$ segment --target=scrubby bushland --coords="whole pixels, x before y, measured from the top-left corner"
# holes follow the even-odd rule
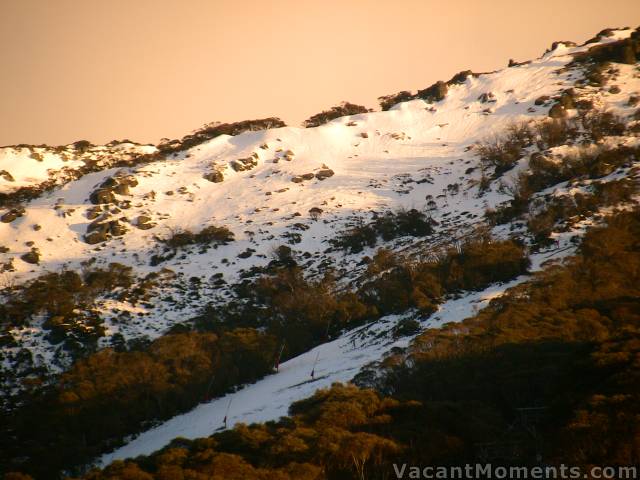
[[[427,314],[433,313],[444,295],[465,290],[474,290],[482,288],[493,282],[509,280],[520,274],[526,273],[529,266],[529,260],[523,246],[510,240],[498,242],[482,232],[477,232],[472,239],[446,251],[435,261],[413,262],[405,260],[386,250],[379,251],[369,266],[367,274],[370,279],[365,281],[359,292],[365,304],[370,304],[381,314],[398,313],[411,308],[416,308]]]
[[[370,110],[363,106],[354,104],[347,102],[342,102],[341,104],[333,107],[329,110],[326,110],[312,116],[303,122],[303,127],[308,128],[317,127],[327,123],[332,120],[341,117],[371,112]]]
[[[416,97],[424,100],[429,103],[438,102],[444,99],[448,91],[448,86],[445,82],[439,81],[425,89],[417,91]]]
[[[151,265],[155,266],[174,257],[180,249],[191,246],[198,246],[205,251],[210,247],[216,248],[221,245],[226,245],[234,240],[234,234],[227,227],[209,226],[198,232],[192,232],[189,230],[176,229],[171,231],[166,237],[154,237],[160,244],[164,245],[164,252],[161,254],[154,254],[151,258]]]
[[[602,208],[632,202],[639,189],[638,181],[631,178],[625,178],[608,182],[596,182],[584,193],[572,193],[562,196],[554,196],[541,202],[543,206],[542,209],[530,215],[527,222],[528,229],[532,234],[537,245],[543,246],[550,243],[550,235],[555,230],[558,222],[566,224],[561,227],[565,229],[571,226],[571,219],[580,220],[597,212]]]
[[[598,142],[609,136],[620,136],[625,134],[626,130],[626,124],[621,118],[611,112],[605,112],[591,112],[584,115],[582,123],[586,133],[593,141]]]
[[[234,240],[235,237],[232,231],[225,227],[217,227],[213,224],[195,233],[188,230],[177,229],[173,230],[165,237],[160,237],[154,236],[155,240],[164,246],[164,252],[151,255],[151,266],[155,266],[160,264],[175,257],[179,250],[191,246],[197,246],[201,248],[202,252],[206,252],[211,247],[216,248],[220,245],[226,245]]]
[[[611,112],[605,111],[587,111],[574,120],[569,120],[562,118],[548,119],[540,122],[515,124],[509,126],[503,134],[476,144],[476,150],[483,164],[494,169],[494,177],[498,177],[514,167],[527,153],[531,147],[544,150],[563,145],[571,145],[581,138],[584,144],[597,143],[608,137],[623,135],[628,131],[624,120]],[[536,159],[544,159],[539,152],[532,152],[530,165],[534,170]],[[545,166],[553,170],[550,164],[546,162]],[[621,147],[620,152],[624,151],[626,147]]]
[[[235,385],[256,379],[270,372],[281,346],[285,346],[282,359],[296,355],[349,329],[387,313],[417,308],[427,315],[434,311],[443,296],[461,289],[475,289],[494,281],[502,281],[526,271],[528,262],[524,249],[512,241],[495,241],[485,235],[476,234],[474,239],[444,253],[434,262],[413,262],[380,250],[370,265],[357,290],[339,290],[331,273],[318,280],[307,279],[289,251],[279,248],[269,273],[237,286],[237,301],[205,310],[194,323],[196,331],[162,337],[149,345],[125,344],[117,350],[103,350],[80,360],[49,389],[41,389],[24,398],[22,407],[0,420],[4,444],[0,444],[0,462],[16,469],[8,460],[23,458],[30,472],[47,479],[60,470],[86,461],[105,449],[116,445],[123,436],[140,430],[150,421],[169,417],[191,407],[206,396],[218,395]],[[102,288],[110,282],[99,275],[85,281]]]
[[[495,176],[498,177],[515,166],[518,161],[525,154],[525,149],[533,144],[534,136],[529,124],[513,124],[507,128],[506,132],[501,136],[487,140],[477,145],[477,151],[483,164],[494,168]]]
[[[361,223],[340,235],[332,243],[339,248],[355,253],[361,252],[366,247],[375,247],[379,237],[387,241],[403,236],[421,237],[432,234],[435,221],[423,213],[415,209],[399,210],[395,212],[387,212],[381,215],[375,215],[373,221],[367,224]]]
[[[583,83],[600,87],[604,86],[607,80],[606,73],[610,70],[611,62],[629,64],[633,64],[637,62],[640,57],[640,29],[636,29],[629,38],[615,41],[600,45],[596,45],[590,48],[586,51],[575,54],[574,59],[569,66],[574,66],[578,65],[582,66],[585,76]]]
[[[162,243],[171,248],[176,249],[190,245],[224,245],[234,240],[234,235],[227,227],[208,226],[198,232],[194,233],[188,230],[176,230],[171,232],[167,237],[157,239]]]
[[[593,181],[609,175],[619,169],[629,167],[640,155],[637,148],[622,146],[610,148],[599,146],[592,146],[587,148],[579,148],[560,158],[551,158],[539,153],[531,154],[529,161],[529,169],[518,176],[516,182],[510,188],[513,198],[507,203],[485,213],[486,218],[493,224],[502,224],[507,223],[530,211],[530,202],[534,194],[559,183],[569,181],[589,180]],[[543,237],[547,239],[555,221],[577,215],[593,214],[601,207],[605,207],[632,200],[633,195],[638,189],[638,183],[633,179],[634,175],[630,174],[627,178],[611,182],[594,182],[584,194],[579,194],[580,201],[573,197],[564,199],[571,202],[576,202],[570,213],[566,208],[552,215],[548,212],[530,221],[529,225],[536,238],[540,239],[541,225],[545,225]],[[551,198],[551,204],[557,202],[564,203],[563,199]],[[551,217],[555,220],[549,223]]]
[[[253,328],[261,328],[286,342],[285,357],[296,355],[344,331],[385,314],[401,312],[409,308],[417,308],[426,314],[431,314],[444,295],[464,290],[481,288],[492,282],[508,280],[528,269],[528,259],[523,247],[511,241],[497,241],[479,231],[474,239],[442,253],[432,261],[418,262],[408,260],[382,248],[376,254],[359,282],[361,286],[354,290],[338,290],[333,276],[329,274],[319,280],[312,281],[305,278],[302,269],[289,258],[287,262],[274,261],[272,271],[253,281],[247,281],[237,287],[238,301],[230,303],[226,308],[213,308],[206,310],[198,320],[198,328],[215,331],[227,325],[240,325]]]
[[[611,62],[633,64],[638,60],[638,55],[640,52],[640,28],[637,28],[628,38],[590,47],[587,51],[575,54],[574,63],[588,63],[601,64],[605,62]]]
[[[439,329],[427,330],[412,343],[408,362],[403,355],[392,356],[376,367],[384,372],[377,383],[380,392],[337,384],[291,406],[289,416],[276,422],[241,426],[198,440],[180,439],[152,455],[91,472],[82,477],[87,480],[116,480],[126,473],[148,479],[191,478],[220,475],[230,478],[334,479],[367,478],[382,480],[394,475],[393,464],[457,466],[486,460],[495,465],[539,465],[540,457],[550,467],[564,463],[587,468],[592,465],[631,465],[636,463],[635,439],[640,428],[640,368],[636,360],[639,329],[640,216],[636,211],[608,219],[608,226],[590,231],[576,258],[536,275],[534,280],[508,291],[474,317]]]
[[[57,188],[62,184],[78,179],[88,174],[104,170],[106,168],[104,164],[93,160],[89,157],[80,159],[85,162],[81,166],[71,169],[65,169],[62,178],[51,178],[36,185],[20,187],[13,191],[8,193],[0,192],[0,208],[11,208],[22,203],[38,198],[45,193]],[[156,152],[151,154],[134,154],[129,157],[118,157],[108,161],[109,168],[124,167],[130,167],[149,163],[164,159],[163,153]]]
[[[254,425],[240,425],[215,437],[194,440],[179,439],[158,453],[138,461],[119,462],[102,471],[95,470],[82,478],[89,480],[100,480],[130,478],[153,480],[223,478],[230,480],[252,479],[259,480],[314,480],[325,479],[378,478],[383,469],[387,474],[388,457],[399,454],[402,449],[400,444],[381,435],[373,425],[378,425],[382,429],[397,415],[407,416],[417,409],[413,403],[404,404],[391,399],[384,399],[374,392],[337,384],[328,389],[319,390],[312,398],[294,404],[291,408],[292,416],[283,421]]]
[[[297,355],[337,335],[344,330],[361,324],[364,320],[376,318],[375,310],[361,301],[356,292],[348,289],[338,289],[335,277],[330,269],[320,278],[312,279],[307,277],[303,268],[297,263],[295,253],[285,244],[273,250],[273,258],[267,267],[255,270],[251,276],[234,287],[236,298],[221,308],[214,306],[205,308],[200,316],[194,320],[198,330],[218,332],[232,325],[261,329],[279,338],[284,345],[283,359]]]
[[[216,335],[212,333],[187,333],[166,335],[151,343],[147,349],[117,352],[110,349],[104,349],[78,362],[60,378],[56,386],[44,391],[22,408],[19,414],[7,414],[0,418],[0,463],[6,468],[17,467],[11,462],[30,461],[30,472],[43,479],[56,477],[55,472],[65,467],[86,463],[108,447],[115,447],[119,438],[140,430],[148,420],[167,418],[187,409],[207,397],[219,395],[233,386],[258,379],[271,370],[277,349],[274,337],[249,329],[235,329]]]
[[[287,125],[277,117],[270,117],[268,118],[242,121],[233,123],[221,123],[217,122],[207,125],[191,134],[185,136],[180,140],[174,140],[163,143],[158,146],[159,151],[164,154],[168,154],[177,153],[191,148],[221,135],[229,135],[234,136],[249,131],[256,131],[284,127]]]
[[[383,111],[387,111],[392,107],[399,103],[408,101],[412,100],[416,97],[408,91],[402,91],[395,94],[388,95],[379,97],[378,99],[380,106]]]
[[[622,146],[613,148],[597,147],[578,149],[558,159],[550,159],[542,155],[532,156],[530,163],[530,171],[528,175],[521,177],[520,181],[531,191],[538,191],[563,181],[582,178],[597,179],[610,174],[621,167],[628,166],[637,159],[640,152],[638,148]]]
[[[470,76],[476,76],[480,75],[468,70],[462,71],[453,76],[449,81],[445,82],[439,81],[427,88],[419,90],[415,95],[408,91],[403,91],[393,94],[379,97],[378,99],[381,109],[384,111],[388,110],[396,104],[420,98],[430,103],[439,101],[445,99],[449,86],[465,83],[466,79]]]
[[[87,269],[80,273],[68,269],[57,273],[46,273],[23,285],[2,290],[3,301],[0,305],[0,325],[6,328],[16,326],[29,326],[35,317],[44,317],[43,327],[49,331],[49,339],[54,343],[64,342],[67,349],[74,350],[86,348],[95,348],[95,343],[104,333],[101,320],[96,311],[95,301],[99,296],[124,295],[134,282],[131,267],[112,262],[106,269]]]

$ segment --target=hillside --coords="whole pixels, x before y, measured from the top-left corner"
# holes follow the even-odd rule
[[[206,126],[182,139],[147,147],[126,141],[96,147],[83,142],[61,147],[12,146],[0,148],[0,271],[2,275],[0,317],[2,406],[6,418],[17,415],[5,433],[6,444],[21,445],[26,428],[49,428],[64,439],[86,435],[67,420],[104,418],[82,442],[48,460],[47,471],[93,461],[102,454],[102,463],[156,451],[177,436],[192,438],[209,435],[219,428],[245,422],[274,420],[286,414],[290,405],[337,381],[348,382],[358,374],[360,386],[379,386],[382,381],[368,365],[408,347],[423,330],[466,319],[549,264],[574,254],[583,235],[617,209],[630,209],[637,203],[640,162],[640,82],[638,29],[606,30],[582,46],[560,41],[539,58],[490,73],[463,72],[418,92],[381,97],[382,112],[346,104],[309,121],[308,128],[287,127],[276,118]],[[18,458],[8,454],[14,468],[31,463],[54,438],[38,433]],[[57,405],[41,418],[19,420],[46,405]],[[167,368],[166,377],[149,379],[160,364]],[[91,375],[117,378],[102,384]],[[129,435],[147,431],[131,441]]]

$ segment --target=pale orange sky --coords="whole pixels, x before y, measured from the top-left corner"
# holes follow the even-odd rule
[[[315,1],[293,0],[0,0],[0,144],[33,143],[66,144],[82,138],[97,143],[123,138],[155,143],[162,137],[179,137],[209,121],[234,121],[275,115],[296,126],[304,119],[343,100],[377,108],[376,97],[401,90],[423,88],[440,79],[446,80],[460,70],[486,71],[506,66],[508,59],[524,60],[540,56],[553,40],[584,41],[605,27],[640,25],[640,0],[331,0]]]

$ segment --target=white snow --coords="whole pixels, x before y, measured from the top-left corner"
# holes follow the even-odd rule
[[[399,104],[390,110],[340,118],[318,128],[289,127],[218,137],[174,156],[142,165],[114,168],[114,159],[137,153],[154,153],[156,147],[127,144],[91,148],[85,156],[75,156],[73,148],[0,147],[0,194],[54,179],[60,187],[26,204],[24,216],[10,223],[0,223],[0,245],[11,249],[0,255],[0,279],[6,285],[23,282],[47,271],[81,267],[81,262],[94,258],[98,267],[115,261],[128,265],[140,276],[166,268],[177,276],[170,282],[161,282],[153,299],[143,305],[101,299],[107,333],[100,345],[108,345],[111,334],[120,333],[129,339],[144,336],[156,338],[177,322],[185,321],[200,311],[205,301],[224,302],[228,295],[227,288],[215,286],[211,277],[219,272],[230,286],[238,281],[243,271],[269,262],[273,248],[288,242],[290,233],[299,234],[299,242],[290,244],[308,272],[320,271],[323,260],[330,260],[345,284],[357,278],[364,255],[373,256],[374,248],[352,256],[340,251],[327,252],[329,241],[359,218],[368,220],[374,211],[403,208],[424,209],[431,198],[436,202],[437,234],[424,240],[402,238],[383,245],[409,254],[416,249],[440,245],[465,234],[482,219],[485,210],[511,198],[496,187],[479,196],[480,165],[472,144],[499,134],[512,123],[546,118],[549,107],[533,105],[536,97],[554,95],[573,86],[581,73],[564,67],[582,47],[561,46],[530,63],[467,79],[464,84],[451,86],[445,100],[430,105],[419,99]],[[394,315],[282,364],[280,372],[233,394],[229,423],[267,420],[285,414],[291,402],[335,381],[349,381],[362,366],[378,358],[394,346],[404,346],[409,339],[377,341],[373,337],[399,320]],[[130,201],[130,206],[112,215],[129,228],[125,234],[100,245],[89,245],[82,240],[90,221],[86,216],[91,192],[106,179],[120,171],[135,177],[139,184],[117,198]],[[229,396],[203,405],[144,434],[102,461],[150,452],[165,445],[173,436],[206,436],[220,426]],[[201,254],[196,247],[154,267],[148,260],[161,247],[153,237],[166,235],[173,229],[199,230],[208,225],[225,226],[235,233],[236,241]],[[11,331],[20,346],[3,348],[2,368],[11,368],[10,357],[22,347],[33,352],[36,364],[57,373],[68,366],[61,348],[47,344],[39,321],[28,327]],[[634,65],[617,65],[618,95],[590,87],[579,90],[580,95],[592,99],[596,105],[626,116],[634,111],[626,103],[629,96],[640,91],[640,77]],[[503,291],[504,286],[446,302],[425,327],[462,319],[472,314],[474,305]],[[69,171],[85,165],[85,160],[98,161],[106,169],[74,179]],[[199,277],[198,298],[189,299],[176,288],[190,277]],[[294,183],[291,178],[325,169],[333,169],[334,175],[322,181],[315,179]],[[559,235],[561,249],[545,254],[553,259],[571,253],[569,238],[575,231]],[[41,264],[32,266],[19,258],[31,248],[28,241],[41,251]],[[257,155],[257,165],[248,171],[233,171],[233,161]],[[148,215],[157,226],[147,231],[134,227],[137,216]],[[224,182],[214,184],[202,177],[216,168],[224,174]],[[318,351],[317,381],[298,385],[307,379]],[[631,30],[616,31],[603,42],[628,36]],[[319,207],[324,211],[316,222],[310,218],[309,209]],[[503,178],[508,183],[527,163],[523,162]],[[126,322],[116,321],[118,312],[132,312],[132,319]],[[478,97],[491,91],[496,102],[482,103]],[[534,256],[534,270],[547,258],[542,254]],[[249,258],[237,258],[248,248],[256,250]],[[180,299],[176,305],[165,300],[170,294]],[[494,232],[501,237],[510,233],[497,227]],[[2,176],[3,169],[13,177],[13,182]],[[554,187],[560,194],[567,185]],[[458,184],[457,194],[448,187]],[[2,266],[12,262],[13,269]]]

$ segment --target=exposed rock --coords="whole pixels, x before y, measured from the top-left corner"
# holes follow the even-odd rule
[[[554,118],[564,118],[566,115],[566,111],[565,109],[562,105],[558,104],[554,104],[549,111],[549,117]]]
[[[230,164],[231,168],[236,172],[249,170],[257,166],[257,158],[253,157],[249,157],[233,160]]]
[[[334,175],[334,171],[328,168],[327,169],[323,169],[319,171],[315,174],[315,176],[318,180],[322,181]]]
[[[120,236],[125,234],[128,228],[118,220],[103,221],[103,219],[98,220],[93,222],[88,227],[84,239],[89,244],[94,244],[103,242],[108,240],[113,236]]]
[[[491,92],[487,92],[482,94],[478,97],[478,100],[482,103],[491,103],[496,102],[496,100],[495,95]]]
[[[24,262],[31,264],[39,264],[40,254],[37,248],[31,248],[31,250],[20,257]]]
[[[4,223],[8,223],[12,222],[18,218],[23,216],[25,212],[24,208],[20,207],[16,208],[14,208],[10,210],[4,214],[0,217],[0,221]]]
[[[119,175],[117,174],[108,178],[102,183],[98,189],[91,193],[90,197],[90,201],[95,204],[101,204],[114,203],[116,200],[115,194],[122,195],[130,195],[130,187],[134,187],[138,185],[138,181],[132,175]]]
[[[15,180],[13,176],[6,170],[0,170],[0,177],[5,178],[3,179],[10,182],[14,182]]]
[[[224,177],[223,173],[217,170],[214,170],[210,172],[203,175],[203,178],[211,182],[215,183],[219,183],[223,181]]]
[[[448,91],[448,87],[446,83],[442,81],[439,81],[427,88],[417,92],[417,97],[422,99],[430,103],[441,101],[445,98]]]
[[[108,240],[108,236],[106,232],[100,231],[95,231],[93,232],[87,233],[84,237],[85,242],[89,244],[95,244],[104,242]]]
[[[550,96],[546,95],[545,95],[538,97],[534,102],[534,104],[539,106],[544,104],[550,100]]]
[[[106,204],[115,202],[116,198],[112,190],[107,188],[99,188],[91,193],[89,200],[94,204]]]
[[[96,219],[96,218],[102,214],[102,208],[99,206],[94,206],[96,207],[92,207],[87,210],[86,215],[87,219],[92,220]]]
[[[311,180],[315,177],[314,173],[308,173],[300,175],[299,175],[292,178],[291,181],[294,183],[300,183],[306,180]]]
[[[141,215],[136,218],[135,225],[138,228],[142,230],[147,230],[152,228],[156,226],[157,225],[150,220],[153,220],[149,217],[145,215]]]

